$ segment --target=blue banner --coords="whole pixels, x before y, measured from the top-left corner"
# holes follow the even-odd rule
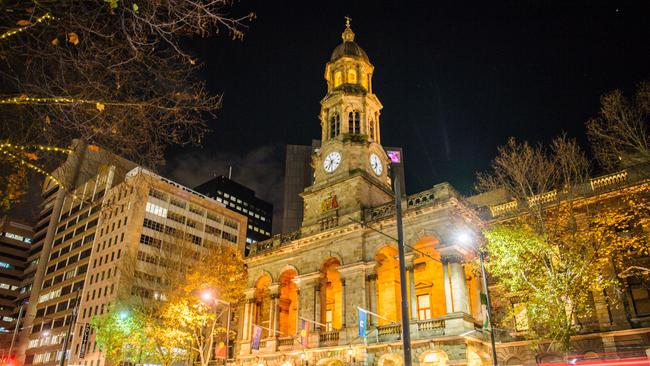
[[[262,328],[254,324],[253,329],[253,334],[252,338],[251,347],[254,350],[259,350],[261,338],[262,336]]]
[[[365,337],[366,335],[366,325],[367,315],[366,311],[360,308],[358,309],[359,321],[359,336],[361,337]]]

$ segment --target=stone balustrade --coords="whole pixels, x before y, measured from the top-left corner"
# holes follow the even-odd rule
[[[320,346],[327,346],[338,345],[340,336],[339,330],[332,330],[334,331],[324,332],[319,334],[319,342]]]
[[[622,171],[591,179],[590,180],[591,190],[596,191],[610,188],[626,183],[628,178],[628,173],[626,169]]]

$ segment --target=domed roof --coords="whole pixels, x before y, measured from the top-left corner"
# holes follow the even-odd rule
[[[335,60],[345,56],[357,58],[360,58],[365,61],[369,63],[369,58],[365,52],[358,44],[353,41],[345,41],[336,47],[332,53],[330,61],[335,61]]]
[[[331,56],[330,61],[335,61],[335,60],[345,56],[356,58],[359,58],[369,63],[369,58],[363,49],[356,43],[354,41],[355,34],[350,27],[350,18],[346,17],[346,28],[342,34],[343,43],[342,43],[335,48]]]

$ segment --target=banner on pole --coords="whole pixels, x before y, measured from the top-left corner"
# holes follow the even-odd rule
[[[360,337],[364,337],[366,336],[366,332],[367,314],[365,310],[364,309],[358,308],[359,324],[359,335]]]
[[[304,319],[300,319],[300,327],[299,332],[300,342],[303,347],[307,347],[308,343],[308,339],[310,327],[310,323],[308,322]]]
[[[254,324],[253,329],[253,334],[252,338],[251,347],[254,350],[259,350],[261,338],[262,336],[262,328]]]

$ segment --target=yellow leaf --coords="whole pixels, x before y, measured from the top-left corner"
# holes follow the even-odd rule
[[[59,41],[58,38],[54,38],[51,42],[51,43],[53,46],[57,46],[59,45]]]
[[[72,43],[72,44],[76,45],[79,43],[79,39],[78,35],[74,32],[70,32],[69,34],[68,32],[68,42]]]
[[[38,158],[37,154],[33,153],[25,153],[26,157],[30,160],[37,160]]]
[[[105,108],[105,105],[99,102],[97,102],[96,105],[96,109],[101,112],[103,112]]]
[[[22,26],[27,26],[31,24],[31,21],[29,20],[20,20],[16,22],[17,25]]]

